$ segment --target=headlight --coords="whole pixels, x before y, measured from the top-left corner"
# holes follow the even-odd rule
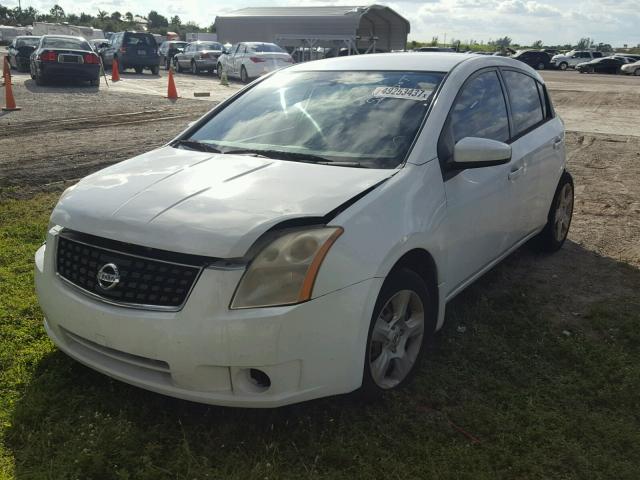
[[[231,309],[262,307],[294,304],[310,299],[316,277],[323,260],[331,246],[344,230],[339,227],[322,227],[292,232],[279,237],[263,248],[251,263],[242,278],[231,303]]]

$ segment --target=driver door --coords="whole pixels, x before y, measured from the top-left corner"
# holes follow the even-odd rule
[[[498,73],[494,68],[474,73],[463,85],[450,111],[438,144],[438,155],[442,166],[447,206],[447,221],[445,237],[448,247],[448,293],[452,293],[467,280],[498,257],[511,246],[514,236],[512,231],[514,216],[518,209],[518,196],[514,194],[514,183],[522,171],[516,158],[505,164],[460,170],[447,170],[446,163],[451,160],[455,144],[466,137],[484,138],[509,143],[510,128],[506,99]]]

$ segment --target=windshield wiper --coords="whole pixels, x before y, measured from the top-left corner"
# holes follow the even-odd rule
[[[219,149],[209,144],[202,142],[194,140],[186,139],[182,139],[175,142],[175,146],[176,145],[184,146],[191,149],[205,152],[220,153],[224,153]]]
[[[277,159],[299,161],[313,163],[341,166],[360,166],[359,162],[350,162],[336,161],[319,155],[297,152],[291,152],[276,150],[247,149],[224,150],[224,154],[252,154]]]

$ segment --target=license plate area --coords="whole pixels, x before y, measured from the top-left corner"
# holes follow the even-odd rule
[[[138,55],[144,56],[147,55],[147,54],[146,50],[139,50],[137,51]]]
[[[61,63],[72,63],[77,64],[82,63],[82,57],[78,55],[62,54],[61,53],[58,57],[58,62]]]

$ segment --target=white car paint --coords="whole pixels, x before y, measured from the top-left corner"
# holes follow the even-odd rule
[[[625,74],[640,76],[640,61],[635,61],[637,62],[630,63],[621,67],[621,72]]]
[[[551,60],[551,65],[555,67],[563,70],[567,68],[575,68],[578,64],[590,61],[594,59],[603,57],[603,53],[586,50],[580,51],[572,50],[566,53],[554,55]]]
[[[218,64],[221,68],[218,73],[224,70],[231,77],[242,78],[242,70],[244,69],[248,76],[247,80],[254,79],[281,68],[290,66],[293,62],[292,57],[285,51],[276,45],[262,42],[243,42],[233,45],[229,50],[229,52],[222,55],[218,58]],[[251,50],[259,45],[266,45],[282,51],[272,52],[256,52]]]
[[[503,68],[524,73],[544,84],[538,73],[522,63],[504,57],[451,54],[396,53],[337,58],[293,66],[290,70],[342,71],[363,70],[448,72],[405,163],[400,168],[383,170],[316,165],[255,157],[212,154],[164,147],[97,172],[65,192],[52,215],[47,241],[36,253],[36,289],[45,317],[46,331],[59,348],[86,365],[122,381],[168,395],[209,404],[251,407],[272,407],[355,390],[362,385],[368,331],[377,297],[386,278],[403,255],[420,248],[433,258],[438,298],[437,329],[443,325],[446,302],[544,227],[557,184],[565,168],[564,131],[561,120],[555,116],[492,152],[502,156],[510,146],[511,161],[497,166],[462,169],[454,175],[445,175],[438,159],[437,142],[457,94],[469,78],[482,69]],[[175,312],[122,307],[93,297],[63,281],[56,273],[56,249],[64,228],[139,246],[221,259],[203,270],[182,308]],[[312,217],[320,220],[332,211],[325,225],[344,229],[321,262],[309,301],[277,307],[234,309],[228,307],[248,265],[242,261],[253,256],[251,246],[281,221]],[[262,370],[272,379],[269,389],[257,388],[246,373],[252,368]],[[356,201],[340,206],[365,191]],[[234,98],[215,108],[224,109]]]

